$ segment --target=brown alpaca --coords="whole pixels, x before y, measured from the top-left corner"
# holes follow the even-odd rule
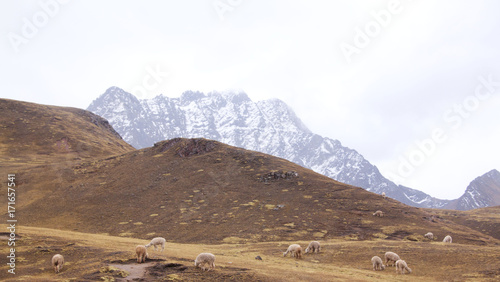
[[[301,247],[298,247],[293,254],[295,258],[300,259],[302,258],[302,251]]]
[[[146,259],[148,256],[146,247],[142,245],[138,245],[136,248],[136,252],[137,260],[138,263],[142,263],[146,261]]]

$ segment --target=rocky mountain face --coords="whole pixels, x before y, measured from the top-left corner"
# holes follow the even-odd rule
[[[112,87],[90,104],[88,110],[105,118],[120,133],[124,140],[136,148],[150,147],[156,142],[177,137],[192,138],[202,137],[219,141],[230,145],[261,152],[283,158],[327,176],[341,182],[360,187],[380,195],[383,191],[388,196],[408,205],[429,208],[442,208],[450,203],[450,201],[437,199],[417,190],[398,185],[385,178],[376,167],[355,150],[345,147],[337,140],[325,137],[312,133],[283,101],[276,99],[254,102],[243,92],[212,93],[206,94],[199,92],[188,91],[183,93],[180,98],[171,98],[161,95],[151,99],[138,100],[135,96],[117,87]]]
[[[472,181],[467,188],[464,194],[459,198],[449,203],[443,208],[461,210],[468,210],[485,207],[500,205],[500,172],[494,169]]]

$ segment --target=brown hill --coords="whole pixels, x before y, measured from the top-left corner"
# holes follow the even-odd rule
[[[426,232],[431,231],[439,238],[452,233],[456,242],[479,244],[499,243],[496,239],[450,221],[443,219],[429,211],[407,206],[391,199],[387,199],[359,188],[343,184],[282,159],[204,139],[175,139],[158,143],[153,147],[103,159],[90,161],[59,171],[48,172],[41,166],[24,171],[24,183],[19,187],[23,194],[19,199],[20,219],[26,225],[132,237],[145,239],[160,235],[177,242],[197,242],[208,243],[345,238],[351,240],[363,240],[376,239],[421,241]],[[297,172],[298,176],[291,174],[286,178],[262,180],[278,171]],[[380,218],[372,215],[377,210],[384,210],[385,216]]]
[[[58,165],[62,162],[68,162],[100,158],[132,151],[134,148],[125,142],[106,120],[94,114],[80,109],[42,105],[5,99],[0,99],[0,154],[0,168],[11,169],[21,166],[46,165]]]

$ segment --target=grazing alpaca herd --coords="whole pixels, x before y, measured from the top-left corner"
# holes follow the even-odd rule
[[[381,258],[377,256],[372,257],[371,261],[373,266],[373,270],[376,271],[385,270],[385,266],[390,264],[396,267],[396,273],[406,274],[404,272],[412,273],[412,270],[408,266],[406,262],[399,257],[399,255],[393,252],[386,252],[384,256],[386,265],[384,265]],[[434,239],[433,233],[429,232],[424,235],[425,238],[432,240]],[[452,239],[450,235],[447,235],[442,242],[447,243],[451,243]]]
[[[395,266],[396,266],[396,273],[398,273],[405,274],[405,270],[409,273],[413,272],[412,271],[407,265],[405,261],[400,259],[399,255],[393,252],[386,252],[385,255],[385,264],[388,265],[390,263]],[[378,271],[385,270],[385,266],[382,261],[382,259],[378,256],[374,256],[371,260],[373,267],[373,271]]]
[[[405,274],[406,272],[410,274],[413,271],[408,266],[406,262],[399,257],[399,255],[393,252],[387,252],[384,254],[385,262],[384,266],[382,259],[378,256],[373,256],[371,259],[372,266],[374,271],[378,271],[385,270],[386,265],[388,266],[389,264],[396,267],[396,273]],[[302,258],[302,249],[300,245],[296,244],[291,244],[288,248],[283,254],[285,257],[289,252],[293,258],[294,257],[298,259]],[[320,251],[320,243],[317,241],[312,241],[306,249],[304,253],[312,253]],[[434,240],[434,235],[430,231],[423,236],[428,239]],[[444,243],[452,243],[452,239],[450,235],[447,235],[443,240]],[[378,211],[372,215],[382,217],[383,215],[383,211]]]
[[[406,274],[406,272],[410,274],[413,271],[408,266],[406,262],[399,257],[399,255],[393,252],[386,252],[384,256],[385,260],[385,266],[382,260],[379,256],[373,256],[371,259],[372,266],[374,271],[378,271],[385,270],[386,265],[391,265],[396,267],[396,273]],[[302,247],[298,244],[291,244],[288,248],[282,255],[285,256],[290,253],[291,256],[298,259],[302,258]],[[320,243],[317,241],[312,241],[306,249],[304,253],[316,253],[320,251]],[[423,236],[432,240],[434,234],[429,232]],[[447,243],[451,243],[451,236],[447,235],[443,241]]]
[[[380,256],[373,256],[371,259],[372,266],[374,271],[378,271],[385,270],[386,265],[391,265],[396,267],[396,273],[406,274],[404,272],[412,273],[406,262],[399,257],[399,255],[393,252],[386,252],[384,256],[385,260],[385,266]],[[164,251],[166,240],[161,237],[155,237],[148,244],[136,246],[135,252],[136,250],[137,263],[144,263],[148,257],[147,248],[153,246],[155,251],[161,247],[161,252]],[[195,267],[199,267],[204,271],[210,271],[215,269],[215,255],[208,253],[200,253],[196,258],[194,262]],[[284,258],[288,254],[297,259],[302,259],[302,247],[298,244],[291,244],[283,254]],[[64,263],[64,258],[61,254],[57,254],[52,257],[51,263],[54,268],[55,273],[60,273]],[[304,254],[311,253],[319,253],[321,248],[319,241],[312,241],[305,250]],[[450,235],[447,235],[443,240],[444,243],[452,243],[452,239]],[[428,239],[434,240],[434,236],[433,233],[429,232],[423,236]],[[383,216],[382,211],[377,211],[373,216]]]
[[[147,248],[153,246],[155,251],[161,247],[161,253],[165,248],[166,239],[160,237],[156,237],[151,240],[147,245],[138,245],[136,248],[137,263],[141,263],[145,262],[145,261],[148,256],[147,252]],[[200,267],[203,271],[207,270],[209,271],[215,269],[215,255],[208,253],[200,253],[196,258],[194,262],[195,267]],[[206,264],[209,267],[205,267]]]
[[[385,270],[386,265],[390,264],[396,267],[396,273],[406,274],[404,272],[412,273],[412,271],[404,260],[400,259],[399,255],[393,252],[386,252],[384,256],[385,260],[385,266],[382,260],[379,256],[373,256],[371,259],[372,266],[374,271],[378,271]],[[159,237],[155,237],[147,245],[138,245],[135,250],[138,263],[144,263],[148,257],[147,248],[153,246],[155,251],[161,247],[161,253],[165,248],[166,239]],[[199,267],[204,271],[208,270],[209,271],[215,269],[215,255],[208,253],[200,253],[196,258],[194,262],[195,267]],[[302,259],[302,247],[298,244],[291,244],[283,254],[284,258],[288,254],[297,259]],[[64,263],[64,258],[61,254],[57,254],[52,257],[51,263],[54,268],[55,273],[60,273]],[[311,241],[305,251],[305,253],[319,253],[321,248],[319,241]],[[452,243],[452,237],[448,234],[443,240],[444,243]],[[423,236],[431,240],[435,239],[433,233],[429,232]]]

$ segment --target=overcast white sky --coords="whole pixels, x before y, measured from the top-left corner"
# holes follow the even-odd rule
[[[186,89],[207,92],[241,88],[255,101],[277,97],[287,103],[314,133],[340,140],[344,145],[356,150],[396,183],[420,190],[438,198],[451,199],[459,197],[474,178],[500,166],[500,30],[500,1],[389,1],[194,0],[172,1],[72,1],[64,0],[14,1],[0,0],[0,97],[47,104],[85,108],[110,86],[117,86],[142,98],[150,98],[160,94],[176,98]]]

